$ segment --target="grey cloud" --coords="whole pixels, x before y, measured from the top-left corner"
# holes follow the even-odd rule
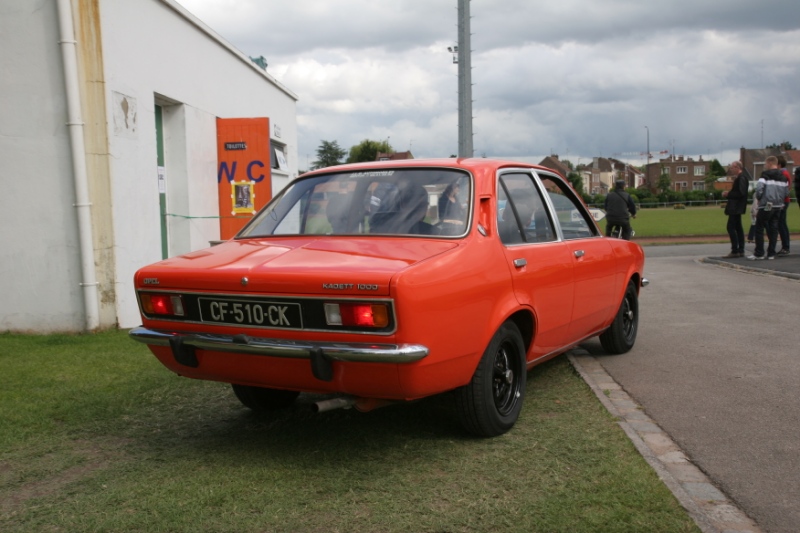
[[[765,144],[789,140],[799,145],[797,90],[800,85],[796,59],[800,54],[800,5],[794,0],[675,0],[667,4],[626,0],[563,0],[539,4],[525,0],[473,0],[471,4],[476,153],[523,158],[552,151],[590,156],[643,151],[647,124],[653,150],[672,149],[690,156],[759,146],[763,119]],[[218,33],[249,55],[265,55],[275,76],[298,94],[299,158],[312,157],[321,139],[336,140],[346,148],[365,138],[389,138],[398,151],[411,145],[416,156],[445,156],[456,151],[456,68],[445,48],[456,41],[456,0],[381,2],[362,0],[321,1],[185,0],[186,5]]]

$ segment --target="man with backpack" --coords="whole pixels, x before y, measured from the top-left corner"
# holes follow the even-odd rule
[[[635,218],[636,211],[636,207],[630,195],[624,191],[625,180],[617,180],[615,183],[615,188],[605,197],[604,208],[606,212],[606,236],[611,236],[613,227],[620,227],[622,231],[622,238],[630,241],[632,230],[630,223],[630,217]]]

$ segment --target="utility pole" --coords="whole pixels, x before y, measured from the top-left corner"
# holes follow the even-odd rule
[[[649,131],[649,127],[645,126],[647,133],[647,162],[645,168],[645,173],[646,181],[649,188],[650,185],[650,172],[649,168],[650,162],[650,154]]]
[[[470,12],[469,7],[470,0],[458,0],[458,93],[459,99],[458,108],[458,157],[473,157],[474,153],[473,146],[471,74]]]

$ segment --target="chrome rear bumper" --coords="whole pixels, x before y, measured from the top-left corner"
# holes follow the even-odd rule
[[[187,333],[153,330],[138,326],[129,332],[130,338],[148,345],[172,347],[173,352],[187,346],[199,349],[223,352],[290,358],[312,359],[317,354],[334,361],[397,363],[413,363],[428,356],[428,348],[422,345],[410,344],[394,345],[390,344],[346,343],[299,341],[237,335],[222,335],[203,333]]]

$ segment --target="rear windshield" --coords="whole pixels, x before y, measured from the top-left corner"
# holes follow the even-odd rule
[[[466,232],[471,211],[471,178],[466,172],[450,169],[421,169],[406,169],[369,170],[321,175],[296,180],[285,189],[269,204],[238,234],[237,238],[283,235],[362,235],[367,234],[433,236],[463,236]]]

